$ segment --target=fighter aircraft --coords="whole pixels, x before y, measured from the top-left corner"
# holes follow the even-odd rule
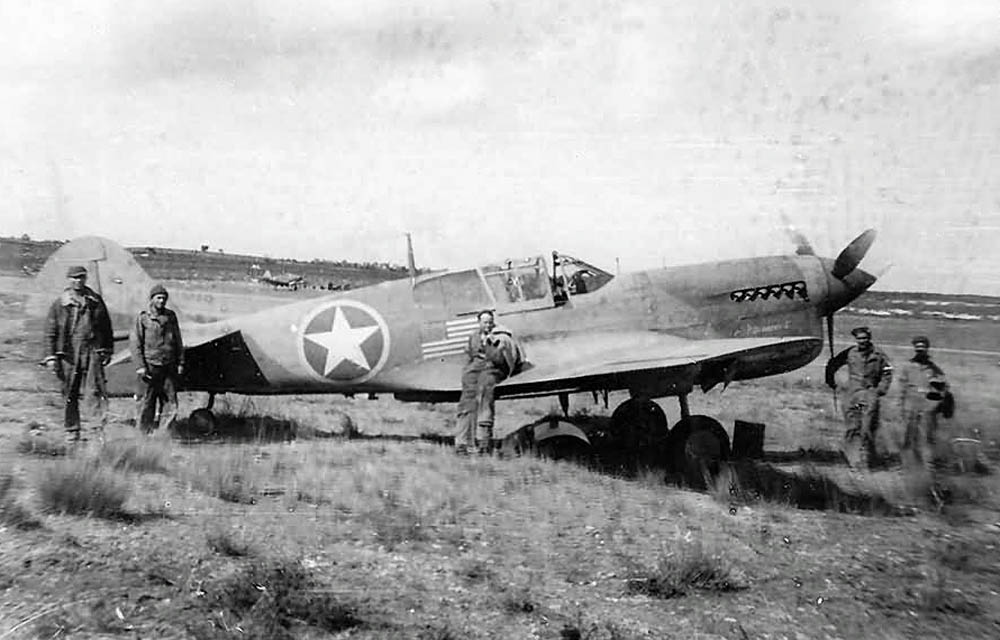
[[[558,396],[565,414],[571,394],[627,390],[630,396],[612,412],[611,427],[639,446],[652,442],[666,443],[671,451],[711,450],[723,458],[729,453],[728,435],[716,419],[690,412],[691,391],[792,371],[813,361],[822,352],[824,318],[832,350],[833,314],[867,290],[877,278],[857,267],[876,238],[871,228],[852,241],[835,259],[819,257],[800,235],[796,253],[663,268],[616,275],[559,252],[498,261],[475,267],[421,274],[358,289],[328,294],[211,322],[187,323],[180,308],[187,364],[181,390],[208,392],[208,406],[193,413],[191,418],[211,422],[215,394],[390,394],[404,402],[456,402],[459,396],[464,344],[476,327],[476,312],[488,308],[520,339],[528,356],[524,370],[497,385],[497,399]],[[128,327],[136,311],[144,306],[151,281],[128,252],[106,238],[88,237],[63,245],[38,276],[50,292],[60,287],[67,264],[83,263],[91,272],[90,284],[101,292],[112,312],[116,328]],[[108,369],[112,391],[131,394],[134,371],[127,348],[118,351]],[[655,398],[677,397],[681,419],[671,428]]]
[[[306,282],[304,277],[300,275],[289,273],[285,273],[273,275],[270,270],[265,270],[264,273],[256,278],[260,281],[271,285],[276,288],[286,288],[296,290],[301,286],[305,286]]]

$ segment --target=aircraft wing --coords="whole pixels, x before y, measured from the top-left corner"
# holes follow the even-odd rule
[[[814,359],[822,349],[822,339],[810,336],[775,338],[734,338],[695,340],[648,332],[624,332],[605,335],[591,334],[578,338],[531,343],[527,344],[529,367],[498,385],[497,396],[501,398],[518,398],[605,389],[648,388],[654,397],[689,392],[695,385],[707,390],[717,384],[781,373],[798,367]],[[443,380],[425,370],[424,382],[441,382],[439,389],[427,389],[429,396],[457,397],[460,380]],[[405,393],[396,396],[408,400]]]

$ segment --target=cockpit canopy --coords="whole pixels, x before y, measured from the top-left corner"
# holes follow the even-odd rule
[[[437,308],[449,315],[464,315],[488,308],[495,309],[500,314],[512,312],[556,307],[565,304],[573,297],[594,292],[613,279],[612,275],[594,266],[567,255],[553,252],[551,263],[542,255],[518,259],[510,259],[476,268],[427,275],[416,281],[413,291],[416,304],[425,309]]]

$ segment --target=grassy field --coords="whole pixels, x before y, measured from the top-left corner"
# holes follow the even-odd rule
[[[591,638],[891,638],[996,637],[1000,631],[1000,508],[997,475],[947,473],[941,502],[931,501],[920,481],[889,470],[860,477],[806,454],[836,449],[840,428],[819,362],[792,373],[691,397],[693,411],[715,416],[730,430],[736,418],[764,422],[769,454],[789,453],[788,462],[753,469],[756,485],[735,465],[701,493],[666,485],[656,470],[628,480],[563,462],[534,459],[458,458],[433,441],[452,429],[452,407],[334,398],[220,398],[223,418],[257,437],[194,442],[161,434],[145,440],[128,423],[130,403],[116,398],[106,442],[67,449],[58,436],[59,396],[35,363],[34,338],[23,333],[23,294],[0,293],[0,638]],[[997,357],[959,351],[984,348],[985,339],[975,332],[954,331],[938,358],[958,393],[959,411],[947,428],[954,435],[978,432],[992,455],[1000,432]],[[498,414],[503,425],[525,424],[555,409],[554,400],[501,403]],[[888,325],[864,318],[888,344],[905,344],[910,333],[944,334],[940,324]],[[888,405],[882,446],[891,454],[901,438],[893,393]],[[797,497],[818,486],[829,510],[796,509]],[[574,411],[607,415],[588,398],[574,398]],[[315,428],[353,434],[354,438],[306,438]],[[907,357],[907,349],[886,347],[894,361]],[[670,419],[677,420],[676,402],[662,402]],[[882,502],[850,503],[851,496],[879,497]],[[856,318],[839,318],[844,334]],[[185,397],[186,411],[203,399]]]

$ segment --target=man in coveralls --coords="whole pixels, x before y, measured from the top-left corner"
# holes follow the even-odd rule
[[[99,425],[95,430],[99,439],[103,437],[103,430],[107,420],[108,403],[104,367],[110,362],[113,352],[113,332],[109,313],[101,296],[86,285],[88,271],[82,266],[71,266],[66,273],[70,284],[51,305],[45,322],[44,337],[46,355],[42,363],[59,378],[65,406],[64,425],[68,442],[75,443],[81,440],[80,399],[87,388],[93,398]]]
[[[842,366],[847,365],[849,374],[847,390],[848,396],[844,414],[846,425],[843,452],[852,468],[868,469],[876,461],[875,440],[880,424],[880,410],[881,398],[886,395],[891,384],[893,369],[889,358],[873,345],[871,331],[866,327],[857,327],[850,332],[856,340],[856,345],[840,352],[827,363],[825,372],[826,384],[836,390],[835,374]]]

